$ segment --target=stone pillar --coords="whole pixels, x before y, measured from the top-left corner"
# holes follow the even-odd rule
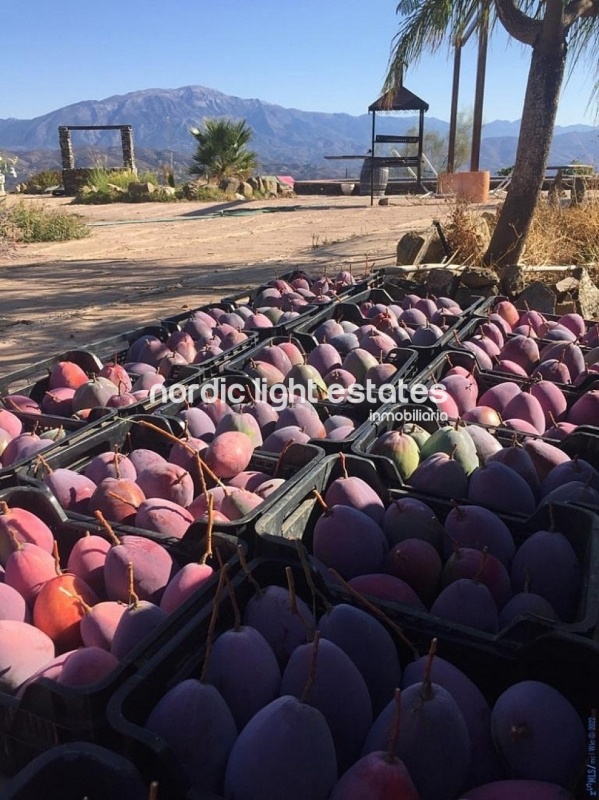
[[[133,171],[131,172],[136,172],[132,131],[131,126],[121,126],[121,137],[124,168]]]
[[[70,132],[68,128],[64,126],[60,126],[58,130],[59,134],[59,143],[61,155],[62,166],[63,170],[68,169],[72,169],[75,167],[75,163],[71,138]]]

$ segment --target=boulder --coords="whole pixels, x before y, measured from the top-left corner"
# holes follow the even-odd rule
[[[425,281],[425,286],[428,293],[435,296],[453,297],[457,286],[459,282],[459,273],[440,265],[428,271]]]
[[[219,183],[219,189],[220,189],[227,194],[236,194],[239,189],[239,180],[235,178],[223,178]]]
[[[579,281],[578,290],[578,302],[579,312],[585,319],[592,320],[599,319],[599,290],[593,282],[586,269],[581,268],[575,272]]]
[[[396,265],[416,265],[421,263],[432,240],[438,236],[435,227],[431,227],[423,232],[409,231],[398,242],[396,254]]]
[[[278,192],[278,179],[274,176],[262,176],[263,187],[263,191],[270,196],[277,196]]]
[[[485,287],[490,287],[497,286],[499,282],[499,278],[496,272],[492,269],[483,267],[471,266],[467,266],[462,272],[460,278],[462,284],[471,289],[479,289]]]
[[[506,267],[502,270],[501,283],[501,290],[506,296],[512,298],[520,294],[526,288],[527,282],[525,275],[526,273],[526,266],[519,264],[513,264]]]
[[[545,284],[539,281],[535,281],[525,288],[526,289],[518,295],[517,302],[517,306],[521,308],[526,307],[544,313],[555,314],[556,296],[554,291]],[[595,291],[599,294],[599,290]]]
[[[565,293],[574,293],[578,291],[579,284],[579,280],[574,277],[566,277],[556,283],[555,287],[558,293],[562,294]]]
[[[142,197],[150,195],[154,192],[156,187],[150,182],[130,182],[127,191],[133,197]]]

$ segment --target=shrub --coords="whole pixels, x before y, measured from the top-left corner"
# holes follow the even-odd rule
[[[176,191],[177,199],[182,199],[203,202],[209,202],[230,201],[233,196],[223,191],[217,186],[213,184],[199,184],[191,182],[178,187]]]
[[[57,169],[55,170],[44,170],[31,176],[27,181],[25,185],[25,193],[43,193],[48,189],[62,184],[62,172]]]
[[[6,210],[0,218],[0,236],[10,241],[20,241],[24,243],[64,241],[83,238],[89,235],[90,231],[81,216],[58,210],[48,210],[43,206],[32,203],[21,202],[15,206]]]
[[[192,158],[193,162],[189,170],[190,174],[197,175],[218,181],[226,177],[233,177],[244,178],[254,171],[258,163],[256,153],[246,148],[253,136],[253,131],[244,120],[235,121],[228,119],[205,119],[202,128],[194,128],[190,130],[197,142],[196,151]]]
[[[179,199],[169,191],[170,187],[159,185],[159,179],[156,173],[148,172],[136,173],[129,170],[107,170],[99,168],[90,172],[89,180],[79,193],[73,202],[77,204],[105,204],[119,202],[168,202]],[[151,194],[144,195],[130,194],[127,189],[131,183],[151,183],[155,188]]]
[[[146,182],[158,185],[159,181],[158,176],[152,172],[137,173],[130,170],[109,170],[98,168],[91,171],[88,186],[94,187],[97,192],[103,192],[110,193],[112,190],[110,185],[115,186],[126,191],[130,183],[135,182]]]
[[[535,211],[525,249],[520,262],[525,265],[587,265],[599,262],[599,203],[590,197],[585,203],[577,206],[564,205],[554,206],[540,200]],[[469,211],[466,205],[458,202],[451,210],[445,228],[445,234],[454,253],[453,262],[464,264],[481,264],[487,245],[478,235],[476,222],[477,214]],[[492,233],[497,216],[486,212],[484,216]]]

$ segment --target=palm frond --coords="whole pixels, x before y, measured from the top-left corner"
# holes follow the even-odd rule
[[[396,8],[396,13],[402,17],[399,29],[392,41],[392,49],[383,90],[389,91],[400,86],[405,67],[412,63],[416,63],[425,52],[436,52],[444,44],[450,45],[463,34],[471,19],[481,12],[489,15],[491,26],[495,23],[494,5],[487,0],[404,0],[400,0]]]

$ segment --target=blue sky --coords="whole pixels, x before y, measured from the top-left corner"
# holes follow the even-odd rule
[[[175,88],[187,85],[201,85],[243,98],[253,98],[301,110],[363,114],[380,93],[398,21],[393,0],[182,0],[1,0],[2,40],[2,91],[0,95],[0,118],[30,118],[82,100],[97,100],[146,88]],[[499,34],[492,43],[488,60],[484,120],[520,118],[530,51]],[[453,63],[447,50],[408,68],[404,84],[430,104],[430,115],[448,120]],[[557,121],[562,125],[596,122],[595,108],[586,109],[593,82],[588,70],[581,66],[564,90]],[[476,55],[474,43],[464,51],[460,89],[460,108],[473,107]]]

